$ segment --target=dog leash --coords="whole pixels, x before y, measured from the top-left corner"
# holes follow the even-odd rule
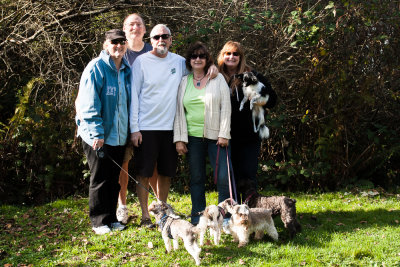
[[[146,191],[153,196],[159,201],[163,203],[167,204],[167,203],[161,200],[153,193],[138,181],[134,178],[125,170],[109,155],[105,152],[103,147],[96,149],[96,153],[99,158],[103,158],[106,156],[115,164],[129,176],[136,184],[140,186]],[[182,216],[185,218],[187,218],[191,216],[192,215],[186,215],[175,210],[174,211],[177,215]]]
[[[231,200],[233,200],[237,201],[237,197],[236,190],[234,175],[233,170],[233,168],[231,173],[231,166],[230,161],[231,163],[229,156],[228,149],[229,148],[225,147],[226,150],[227,160],[228,176],[230,196]],[[220,145],[218,145],[216,163],[216,165],[214,177],[214,184],[217,184],[218,170],[218,166],[220,149]],[[233,195],[232,192],[232,188],[233,190]],[[232,176],[232,180],[231,179]],[[234,195],[234,199],[233,197]]]
[[[103,158],[106,156],[115,164],[129,176],[136,184],[140,186],[146,191],[157,199],[158,201],[163,202],[165,201],[161,201],[154,193],[150,192],[147,188],[134,178],[125,170],[107,153],[105,152],[103,147],[101,147],[96,150],[96,153],[99,158]]]

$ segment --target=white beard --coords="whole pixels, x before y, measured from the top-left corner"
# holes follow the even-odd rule
[[[164,46],[160,46],[156,48],[158,54],[163,55],[164,55],[168,52],[168,48]]]

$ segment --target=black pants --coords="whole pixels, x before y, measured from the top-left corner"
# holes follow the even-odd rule
[[[103,158],[97,157],[96,152],[93,148],[83,141],[83,150],[87,158],[91,174],[90,178],[89,195],[89,216],[93,227],[97,227],[111,224],[109,223],[117,222],[116,213],[119,192],[120,188],[119,181],[120,168],[107,156],[108,155],[120,165],[122,164],[125,150],[125,146],[114,146],[104,145],[104,150],[107,155]]]
[[[261,141],[258,140],[251,142],[244,143],[240,140],[235,142],[232,138],[231,143],[231,151],[232,163],[237,192],[238,202],[240,203],[244,202],[250,193],[257,190],[257,181],[258,159],[260,152]]]

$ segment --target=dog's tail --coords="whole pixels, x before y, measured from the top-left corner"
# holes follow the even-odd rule
[[[270,135],[269,128],[264,124],[262,125],[261,126],[259,130],[259,135],[261,139],[268,139]]]

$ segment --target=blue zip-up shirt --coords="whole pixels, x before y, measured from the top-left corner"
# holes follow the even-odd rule
[[[77,135],[81,137],[86,143],[92,146],[94,139],[104,139],[106,145],[121,146],[126,144],[129,132],[129,126],[128,109],[130,105],[131,83],[130,85],[131,73],[130,66],[126,59],[123,59],[119,72],[109,54],[104,49],[98,57],[92,60],[86,67],[81,77],[78,96],[76,102],[76,122],[78,126],[78,130]]]

